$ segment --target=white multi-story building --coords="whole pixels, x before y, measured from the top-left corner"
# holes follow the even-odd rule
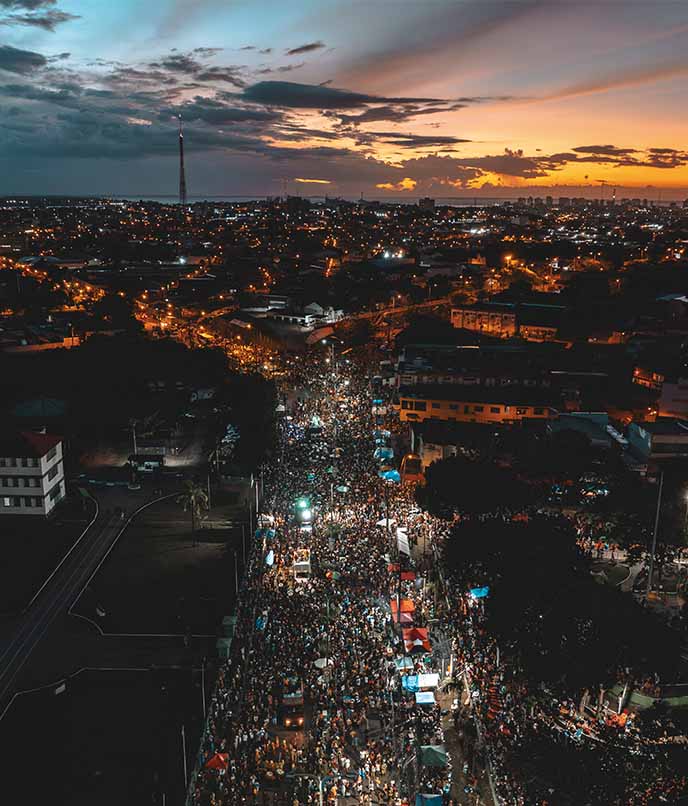
[[[28,431],[21,431],[0,437],[0,515],[49,515],[56,505],[65,495],[65,488],[62,441],[60,437]]]

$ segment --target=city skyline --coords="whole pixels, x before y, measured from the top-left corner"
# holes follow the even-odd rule
[[[416,7],[313,2],[223,4],[214,0],[150,2],[143,8],[126,2],[107,7],[85,0],[0,0],[0,109],[0,150],[7,194],[176,195],[178,115],[184,116],[189,196],[279,194],[287,186],[294,193],[377,197],[543,195],[611,196],[611,187],[620,195],[680,200],[688,187],[688,153],[682,146],[684,82],[687,71],[688,7],[673,3],[433,3]]]

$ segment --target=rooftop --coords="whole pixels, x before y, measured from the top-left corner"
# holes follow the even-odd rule
[[[688,421],[666,417],[658,417],[654,422],[644,421],[633,423],[638,427],[651,434],[657,436],[678,436],[688,438]]]
[[[547,407],[557,405],[556,396],[537,388],[490,387],[473,385],[441,384],[425,384],[399,388],[399,398],[410,398],[427,400],[473,402],[491,404],[537,406]]]
[[[41,458],[61,442],[61,437],[30,431],[12,432],[0,435],[0,456],[20,458]]]

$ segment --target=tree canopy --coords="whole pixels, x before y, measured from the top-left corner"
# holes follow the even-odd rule
[[[450,517],[456,512],[467,514],[476,514],[492,512],[502,509],[520,509],[533,502],[537,490],[523,482],[510,469],[501,467],[493,462],[472,460],[461,456],[455,456],[432,463],[426,471],[426,483],[416,489],[416,499],[420,505],[434,515],[442,517]]]
[[[528,523],[494,520],[463,522],[454,528],[445,546],[443,560],[446,570],[461,591],[487,584],[490,592],[485,604],[487,631],[517,660],[525,676],[534,684],[560,685],[569,692],[613,682],[619,671],[628,667],[638,676],[656,671],[667,676],[676,667],[678,642],[676,636],[655,614],[645,610],[629,596],[597,582],[590,576],[587,563],[577,547],[573,531],[565,519],[538,517]]]

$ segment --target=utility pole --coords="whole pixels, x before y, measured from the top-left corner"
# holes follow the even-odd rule
[[[187,759],[186,744],[185,727],[182,723],[181,732],[182,741],[183,757],[183,764],[184,774],[185,788],[189,787],[188,786],[188,776]]]
[[[652,544],[649,568],[649,575],[646,595],[646,599],[649,599],[652,587],[652,583],[654,568],[655,555],[658,532],[661,508],[661,503],[663,488],[664,472],[663,469],[660,473],[659,489],[658,492],[655,519],[654,524]]]
[[[206,706],[205,683],[205,666],[206,660],[204,656],[202,660],[201,675],[202,704],[203,709],[203,713],[204,721],[206,718]]]

